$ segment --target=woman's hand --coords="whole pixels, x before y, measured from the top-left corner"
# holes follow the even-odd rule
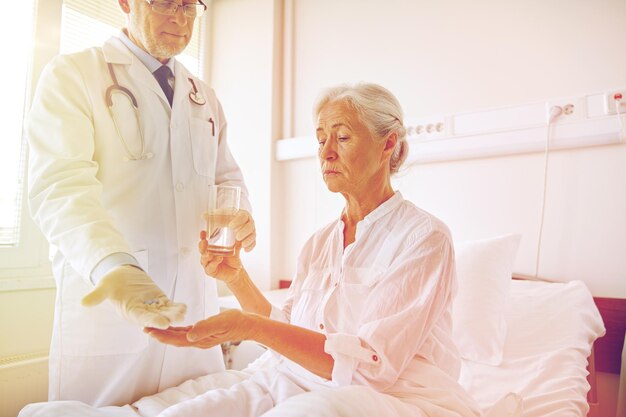
[[[187,333],[193,326],[175,327],[173,326],[166,329],[160,329],[149,327],[144,327],[144,332],[158,340],[159,342],[180,347],[193,347],[208,348],[213,346],[198,346],[193,344],[187,340]]]
[[[198,322],[194,326],[176,327],[171,327],[167,329],[144,328],[144,331],[159,341],[163,343],[181,347],[186,347],[209,348],[227,342],[253,339],[256,326],[251,322],[254,320],[253,316],[236,309],[232,309]]]
[[[235,254],[226,256],[217,254],[209,251],[208,248],[208,242],[206,239],[206,231],[202,231],[200,234],[199,251],[201,255],[201,259],[200,260],[206,274],[228,284],[235,282],[243,268],[243,267],[240,257],[241,243],[237,242],[235,249]]]

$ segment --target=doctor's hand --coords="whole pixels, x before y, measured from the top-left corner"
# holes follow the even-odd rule
[[[206,231],[202,231],[200,234],[199,251],[201,255],[200,260],[206,274],[217,279],[222,281],[227,284],[234,283],[239,277],[240,272],[244,269],[240,257],[241,243],[237,242],[235,246],[235,254],[226,256],[217,254],[208,250],[208,242],[206,239]]]
[[[172,327],[165,329],[145,328],[144,331],[159,341],[168,344],[181,347],[186,347],[209,348],[226,342],[246,340],[254,339],[256,330],[259,327],[254,325],[256,315],[236,309],[232,309],[198,322],[194,326],[176,327]]]
[[[97,305],[108,299],[113,305],[118,313],[127,320],[144,327],[152,327],[164,329],[169,327],[171,323],[183,320],[187,308],[185,304],[172,302],[142,269],[129,265],[123,265],[115,268],[100,279],[95,289],[82,298],[81,304],[88,307]]]
[[[239,209],[228,225],[234,232],[236,241],[240,242],[242,247],[246,252],[250,252],[256,245],[256,232],[255,223],[250,213],[247,210]]]

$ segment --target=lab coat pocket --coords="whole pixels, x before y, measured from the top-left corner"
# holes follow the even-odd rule
[[[215,132],[217,131],[217,126],[210,122],[200,118],[190,118],[190,135],[191,139],[194,168],[198,175],[214,178],[217,160],[218,142]]]
[[[60,313],[61,339],[61,355],[82,357],[126,354],[139,352],[147,347],[149,342],[149,336],[145,334],[140,326],[130,323],[121,317],[107,300],[96,306],[90,307],[81,306],[81,298],[92,290],[93,286],[85,282],[67,262],[63,269],[62,284],[59,289],[61,293]]]

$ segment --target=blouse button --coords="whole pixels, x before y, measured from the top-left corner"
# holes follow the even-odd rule
[[[319,326],[319,328],[323,330],[324,329],[324,325],[320,323]]]
[[[377,363],[378,359],[377,355],[372,355],[372,359],[375,363],[376,361]]]

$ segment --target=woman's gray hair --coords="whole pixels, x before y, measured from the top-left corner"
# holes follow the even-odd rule
[[[406,138],[406,130],[403,123],[403,111],[396,97],[387,89],[379,85],[371,83],[360,83],[353,85],[345,84],[323,90],[314,105],[313,112],[315,123],[324,105],[334,102],[346,102],[356,111],[360,119],[366,126],[371,134],[375,139],[386,140],[391,133],[396,132],[397,136],[397,142],[390,160],[390,170],[392,174],[398,171],[408,155],[408,144]]]

